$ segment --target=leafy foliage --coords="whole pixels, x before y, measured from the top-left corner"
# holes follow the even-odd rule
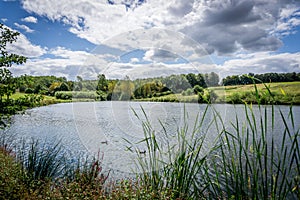
[[[12,64],[21,64],[25,62],[26,62],[26,57],[14,54],[7,51],[7,45],[16,41],[18,36],[20,33],[10,30],[9,28],[0,23],[0,47],[1,56],[0,59],[0,67],[11,67]]]
[[[291,73],[272,73],[258,74],[248,73],[250,74],[236,75],[228,76],[222,80],[222,82],[224,86],[231,85],[241,85],[257,83],[264,82],[264,83],[275,82],[285,82],[300,81],[300,73],[293,72]]]

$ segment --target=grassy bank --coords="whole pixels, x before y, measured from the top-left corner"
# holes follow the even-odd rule
[[[71,102],[70,100],[66,100],[58,99],[56,97],[45,95],[41,95],[42,97],[42,104],[47,105],[56,103],[60,103]],[[30,96],[28,94],[19,92],[15,92],[17,93],[12,94],[10,98],[14,100],[16,100],[22,98],[26,98],[26,96]]]
[[[209,91],[213,91],[218,97],[212,103],[228,103],[241,104],[245,103],[264,104],[288,104],[300,105],[300,82],[284,82],[282,83],[256,84],[257,85],[246,85],[226,86],[210,87],[205,90],[205,94]],[[194,94],[192,95],[185,96],[181,94],[170,94],[165,96],[139,99],[137,100],[141,101],[145,101],[168,102],[175,102],[198,103],[199,96]],[[255,87],[257,88],[258,94],[260,98],[258,98]],[[256,101],[259,99],[260,102]]]

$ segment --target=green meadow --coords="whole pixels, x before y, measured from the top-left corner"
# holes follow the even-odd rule
[[[211,102],[215,103],[252,103],[257,104],[257,96],[255,87],[257,88],[258,94],[263,101],[259,103],[267,104],[271,103],[280,104],[300,104],[300,82],[278,82],[280,83],[256,84],[255,86],[251,84],[249,85],[220,86],[210,87],[204,90],[204,97],[209,91],[213,91],[216,95],[218,97]],[[194,94],[190,95],[184,95],[180,94],[171,94],[163,96],[149,98],[139,99],[137,100],[146,101],[169,102],[176,102],[197,103],[199,96]]]

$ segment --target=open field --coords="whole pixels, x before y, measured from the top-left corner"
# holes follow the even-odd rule
[[[273,101],[273,103],[284,104],[300,104],[300,82],[283,82],[281,83],[269,83],[265,85],[263,84],[256,84],[257,89],[259,93],[260,97],[265,98],[264,100]],[[220,86],[207,88],[206,90],[213,91],[217,94],[217,99],[213,102],[218,103],[224,102],[231,103],[242,103],[246,102],[251,103],[256,103],[256,94],[254,85],[235,85],[233,86]],[[170,94],[165,96],[140,99],[143,101],[148,101],[171,102],[183,102],[192,103],[198,102],[198,95],[194,95],[184,96],[180,94]],[[267,86],[273,96],[272,98],[267,88]]]
[[[281,82],[279,83],[268,83],[266,84],[269,88],[271,92],[273,92],[277,94],[281,94],[285,93],[287,95],[291,95],[300,96],[300,82]],[[235,85],[233,86],[225,86],[211,87],[208,89],[215,91],[219,97],[229,96],[233,94],[233,93],[250,92],[255,92],[255,87],[252,85]],[[256,86],[258,90],[263,92],[267,92],[267,90],[264,84],[256,84]]]

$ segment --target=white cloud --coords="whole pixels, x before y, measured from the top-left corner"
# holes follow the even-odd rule
[[[27,16],[29,17],[22,18],[21,21],[32,23],[37,23],[38,22],[37,18],[32,16]]]
[[[28,62],[20,66],[15,66],[12,68],[14,75],[28,74],[35,75],[48,75],[63,76],[69,79],[75,79],[78,74],[85,79],[96,79],[99,73],[104,73],[107,78],[116,78],[121,79],[128,75],[132,79],[150,77],[167,76],[172,74],[195,73],[209,73],[213,71],[219,74],[223,78],[229,75],[250,73],[259,73],[276,72],[280,73],[296,71],[294,72],[300,72],[300,53],[291,53],[273,54],[269,52],[246,54],[241,54],[234,59],[225,61],[223,65],[215,65],[212,60],[205,63],[195,62],[171,64],[156,62],[144,64],[133,62],[129,63],[109,62],[107,60],[108,55],[97,55],[81,51],[72,51],[58,46],[57,48],[49,50],[49,54],[53,55],[55,58],[32,58],[28,60]],[[134,57],[131,61],[137,61],[138,59]]]
[[[1,21],[5,22],[9,19],[6,18],[1,18]]]
[[[191,37],[205,48],[208,53],[216,52],[220,54],[233,54],[245,50],[250,52],[261,51],[276,51],[282,44],[279,37],[269,33],[283,30],[293,32],[289,28],[292,24],[281,25],[281,20],[294,16],[300,3],[290,2],[282,3],[276,0],[234,1],[229,1],[217,0],[213,1],[175,0],[164,1],[160,0],[145,1],[139,4],[140,1],[110,1],[111,5],[107,1],[89,0],[75,0],[71,2],[67,0],[54,1],[23,0],[23,7],[30,12],[34,12],[39,15],[47,17],[52,20],[57,20],[72,26],[69,31],[95,44],[100,44],[111,38],[123,33],[128,34],[137,29],[146,30],[153,27],[161,28],[183,33]],[[160,38],[154,38],[154,42]]]
[[[284,36],[297,33],[296,32],[295,29],[295,27],[300,25],[299,12],[299,8],[288,5],[284,8],[281,9],[278,21],[277,20],[277,25],[274,31]]]
[[[139,62],[139,59],[135,57],[130,59],[130,63],[135,63]]]
[[[7,49],[9,52],[25,56],[31,58],[37,57],[41,56],[46,53],[46,49],[43,48],[38,45],[35,45],[30,42],[26,37],[25,35],[21,34],[20,34],[17,39],[16,42],[9,44],[7,44]]]
[[[25,25],[21,25],[17,23],[14,23],[15,26],[20,29],[25,30],[25,32],[30,33],[34,32],[35,31],[31,29]]]
[[[257,74],[261,73],[274,72],[282,73],[291,72],[300,72],[300,53],[283,53],[279,54],[263,53],[256,53],[246,58],[239,58],[226,61],[223,65],[218,67],[222,70],[223,77],[228,75],[237,74],[257,73]]]
[[[84,51],[72,51],[67,49],[63,47],[57,47],[55,48],[50,50],[48,53],[53,55],[57,57],[73,60],[80,61],[82,61],[87,58],[88,54],[89,56],[90,54]]]
[[[281,36],[295,33],[295,27],[300,25],[299,14],[299,3],[291,2],[283,2],[275,0],[232,1],[226,0],[203,1],[195,0],[171,0],[167,1],[159,0],[146,1],[140,5],[138,0],[133,1],[110,0],[110,5],[107,1],[89,0],[75,0],[71,1],[65,0],[55,1],[23,0],[22,4],[26,11],[45,17],[53,21],[59,21],[70,26],[69,31],[95,44],[102,44],[120,51],[113,55],[106,54],[102,55],[96,55],[82,51],[73,51],[60,47],[55,48],[48,51],[55,58],[40,58],[30,59],[24,66],[16,68],[16,73],[27,73],[43,75],[63,75],[69,78],[74,78],[78,74],[85,78],[95,78],[101,72],[106,74],[108,78],[123,78],[126,74],[132,78],[168,75],[175,73],[205,73],[213,71],[221,73],[222,77],[230,74],[276,72],[300,71],[300,53],[273,54],[282,45]],[[20,52],[38,56],[45,54],[45,49],[31,44],[23,34],[23,40],[16,49]],[[120,55],[140,48],[146,52],[143,59],[152,63],[140,64],[142,58],[132,57],[129,63],[114,62]],[[227,61],[222,65],[215,65],[206,57],[211,54],[233,56],[233,59]],[[175,60],[179,57],[185,58],[189,63],[166,64],[161,62]]]
[[[105,59],[111,55],[99,55],[93,54],[83,51],[73,51],[62,47],[58,47],[50,50],[46,53],[52,58],[31,58],[24,64],[20,66],[13,66],[12,69],[14,75],[18,76],[23,74],[40,75],[48,75],[63,76],[69,79],[75,79],[77,75],[79,75],[86,79],[96,79],[98,74],[106,68],[110,64]]]
[[[147,51],[146,50],[144,57],[142,58],[146,61],[163,62],[172,61],[176,61],[178,58],[179,57],[175,54],[171,52],[159,49],[151,49]]]

